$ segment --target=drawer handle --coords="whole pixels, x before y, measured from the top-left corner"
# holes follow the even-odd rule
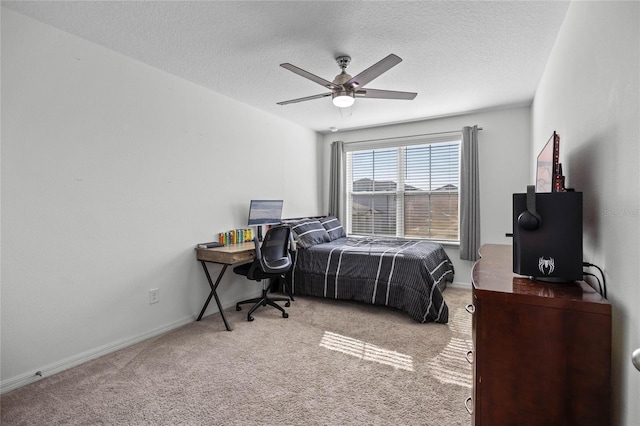
[[[473,364],[473,362],[470,358],[470,357],[473,353],[473,350],[469,350],[466,354],[466,356],[465,357],[469,364]]]
[[[466,409],[471,416],[473,414],[473,410],[470,408],[468,403],[472,401],[472,397],[468,397],[465,401],[464,404]]]
[[[465,309],[468,313],[473,314],[475,313],[475,305],[471,304],[467,304],[469,305],[466,305]]]
[[[640,370],[640,348],[639,348],[635,350],[634,351],[632,355],[632,362],[635,367],[639,372]]]

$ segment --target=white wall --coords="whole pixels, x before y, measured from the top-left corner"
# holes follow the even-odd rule
[[[584,259],[605,269],[609,298],[613,308],[613,365],[614,425],[640,425],[640,373],[631,365],[631,352],[640,346],[640,292],[638,282],[640,274],[640,174],[637,169],[640,159],[640,84],[640,31],[640,2],[572,2],[537,91],[532,109],[532,152],[538,152],[555,129],[561,136],[560,159],[568,185],[584,193]]]
[[[324,162],[328,165],[330,161],[330,143],[338,139],[347,142],[390,137],[406,136],[460,130],[465,126],[477,125],[483,128],[479,133],[479,140],[481,232],[481,243],[511,244],[511,239],[504,234],[512,231],[512,193],[526,192],[526,186],[532,183],[530,179],[530,109],[527,105],[442,118],[398,124],[373,128],[333,133],[324,136]],[[458,248],[446,246],[446,250],[454,264],[455,270],[454,284],[470,287],[472,262],[460,260]],[[324,170],[324,190],[323,194],[324,210],[328,211],[329,166]]]
[[[199,242],[215,239],[218,232],[245,225],[250,198],[284,198],[284,216],[299,216],[320,213],[319,136],[315,133],[3,8],[2,13],[2,269],[1,332],[2,387],[4,391],[33,380],[38,369],[47,375],[100,354],[195,319],[210,290],[192,248]],[[219,290],[224,307],[259,291],[258,287],[228,271]],[[149,306],[148,291],[154,287],[160,290],[160,303]],[[214,277],[221,267],[213,264],[210,269]],[[213,301],[206,314],[218,311]]]

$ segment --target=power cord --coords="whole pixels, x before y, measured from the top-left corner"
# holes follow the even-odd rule
[[[583,267],[594,267],[598,269],[602,278],[601,294],[606,300],[607,296],[606,279],[603,270],[598,266],[594,264],[587,262],[583,262]],[[585,275],[594,276],[598,281],[598,282],[600,286],[600,281],[597,276],[591,273],[586,272],[582,273]]]
[[[583,276],[591,276],[595,278],[597,280],[598,284],[598,292],[602,295],[603,295],[603,291],[601,282],[599,278],[595,274],[587,272],[583,272]]]

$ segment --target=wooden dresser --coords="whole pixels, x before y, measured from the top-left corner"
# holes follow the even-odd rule
[[[473,301],[466,309],[472,313],[473,357],[473,392],[468,404],[475,426],[536,425],[592,425],[605,426],[611,424],[611,304],[585,283],[545,283],[512,274],[512,247],[508,245],[483,245],[480,250],[481,259],[474,265],[472,273]]]

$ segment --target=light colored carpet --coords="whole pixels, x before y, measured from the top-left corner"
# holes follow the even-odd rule
[[[472,371],[464,356],[471,347],[471,317],[463,308],[471,299],[471,290],[448,288],[444,294],[450,310],[448,324],[419,324],[401,312],[383,307],[298,296],[287,310],[291,317],[284,319],[274,308],[261,308],[254,313],[255,321],[246,322],[247,307],[240,312],[230,309],[227,316],[234,330],[227,333],[218,313],[175,330],[2,395],[0,420],[2,425],[294,425],[471,425],[471,420],[462,403],[471,393]]]

